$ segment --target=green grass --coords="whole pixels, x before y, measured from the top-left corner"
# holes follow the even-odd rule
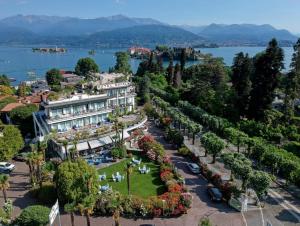
[[[147,158],[138,156],[134,156],[136,160],[142,158],[141,168],[144,164],[148,168],[150,168],[150,173],[146,174],[141,174],[138,170],[138,166],[135,166],[132,173],[130,177],[130,187],[131,185],[130,194],[138,196],[142,198],[147,198],[151,196],[155,196],[160,195],[165,192],[165,188],[164,183],[160,179],[159,172],[159,165],[158,165],[151,161]],[[125,159],[125,160],[105,168],[97,170],[100,175],[106,173],[107,179],[100,182],[101,185],[105,185],[109,184],[112,188],[114,190],[118,191],[122,194],[128,194],[127,187],[126,170],[125,172],[126,167],[126,163],[131,161],[131,159]],[[120,182],[112,182],[112,174],[116,174],[118,171],[120,174],[125,176],[125,179]]]

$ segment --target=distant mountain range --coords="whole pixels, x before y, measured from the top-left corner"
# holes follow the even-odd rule
[[[271,38],[275,37],[284,45],[290,45],[296,41],[297,37],[286,30],[279,30],[269,25],[236,24],[228,25],[213,24],[206,26],[174,26],[149,18],[133,18],[121,15],[117,15],[108,17],[101,17],[93,19],[83,19],[72,17],[40,16],[34,15],[23,16],[22,15],[17,15],[0,20],[0,43],[13,44],[29,44],[33,45],[37,44],[52,45],[94,46],[117,47],[127,47],[133,45],[153,46],[157,44],[174,45],[178,46],[183,45],[196,45],[204,43],[216,43],[219,45],[265,45]]]
[[[223,45],[263,45],[271,39],[275,37],[282,43],[286,43],[286,44],[295,42],[297,39],[297,37],[286,30],[280,30],[276,29],[270,25],[266,24],[264,25],[242,24],[223,25],[221,24],[212,24],[207,26],[191,27],[187,26],[183,28],[199,35],[213,42]]]

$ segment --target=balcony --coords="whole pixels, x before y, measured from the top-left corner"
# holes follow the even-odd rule
[[[78,112],[71,114],[66,114],[58,115],[54,117],[48,117],[46,121],[47,121],[48,125],[49,124],[59,123],[60,122],[73,120],[82,118],[92,116],[101,114],[108,113],[112,111],[112,108],[108,107],[107,108],[103,108],[95,110],[83,111]]]

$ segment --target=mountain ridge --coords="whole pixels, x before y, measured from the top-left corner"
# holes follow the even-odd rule
[[[114,44],[117,46],[121,43],[129,45],[135,43],[142,45],[152,44],[154,43],[176,45],[192,45],[201,41],[207,43],[215,43],[221,46],[246,45],[254,46],[259,45],[263,46],[272,38],[277,38],[280,44],[290,46],[297,40],[297,36],[284,29],[277,29],[268,24],[259,25],[251,24],[212,24],[204,26],[176,25],[172,25],[150,18],[144,18],[130,17],[120,14],[107,17],[88,18],[36,15],[17,15],[5,18],[0,21],[0,33],[5,35],[0,39],[0,43],[13,43],[16,41],[21,44],[48,43],[60,45],[66,45],[73,44],[84,45],[85,40],[90,43],[93,39],[97,41],[101,37],[108,42],[100,44],[110,46]],[[138,27],[138,32],[133,30]],[[156,34],[159,30],[162,34]],[[150,27],[154,31],[149,31]],[[5,30],[10,32],[5,34]],[[126,41],[124,37],[130,39]]]

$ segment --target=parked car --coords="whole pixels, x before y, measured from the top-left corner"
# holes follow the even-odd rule
[[[187,163],[187,166],[192,173],[196,174],[200,174],[200,169],[199,165],[198,165],[194,163]]]
[[[15,167],[15,165],[7,162],[0,162],[0,173],[9,173],[13,171]]]
[[[223,196],[221,192],[218,188],[212,186],[208,186],[207,190],[208,194],[209,195],[211,200],[217,202],[221,202],[223,197]]]

